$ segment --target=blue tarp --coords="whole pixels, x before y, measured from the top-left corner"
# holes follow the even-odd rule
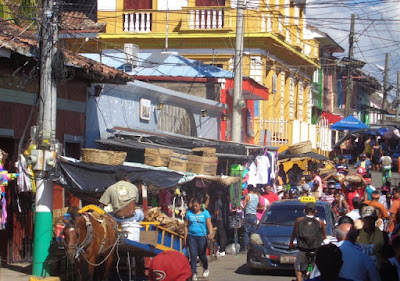
[[[351,115],[349,115],[343,119],[333,124],[332,123],[331,129],[334,130],[344,131],[345,130],[351,131],[361,129],[368,128],[368,126],[357,119]]]

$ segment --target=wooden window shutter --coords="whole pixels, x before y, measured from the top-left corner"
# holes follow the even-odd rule
[[[152,0],[124,0],[124,10],[133,10],[148,9],[152,9]]]
[[[196,0],[196,6],[225,6],[225,0]]]

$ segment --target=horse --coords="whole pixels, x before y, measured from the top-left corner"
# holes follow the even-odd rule
[[[109,275],[113,260],[113,258],[119,238],[118,231],[118,225],[112,217],[101,209],[93,205],[84,208],[79,211],[71,211],[71,218],[67,221],[62,233],[64,237],[64,246],[68,260],[73,264],[76,264],[76,273],[79,281],[87,280],[92,281],[94,276],[94,271],[95,267],[105,263],[104,280],[109,280]],[[97,265],[96,263],[100,256],[101,260]],[[84,276],[85,274],[89,276]]]

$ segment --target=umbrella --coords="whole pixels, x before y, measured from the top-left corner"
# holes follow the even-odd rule
[[[304,153],[300,154],[289,154],[291,153],[287,150],[286,150],[278,155],[278,160],[279,162],[294,161],[310,159],[321,161],[325,161],[329,159],[323,155],[317,153],[311,152]]]
[[[345,130],[351,131],[355,130],[368,128],[368,126],[357,119],[354,116],[350,115],[343,119],[331,125],[331,129],[334,130],[344,131]]]

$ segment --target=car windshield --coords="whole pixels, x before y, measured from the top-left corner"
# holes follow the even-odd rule
[[[267,211],[263,217],[261,223],[264,224],[271,224],[282,225],[293,226],[297,218],[304,216],[304,205],[293,205],[273,204]],[[317,212],[316,216],[325,221],[326,221],[326,215],[323,206],[317,206]]]

